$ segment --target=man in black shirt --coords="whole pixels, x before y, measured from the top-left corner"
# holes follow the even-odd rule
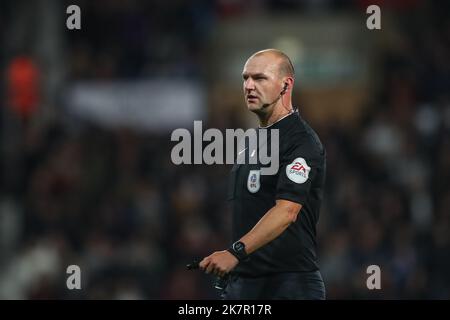
[[[272,129],[278,129],[279,165],[277,173],[272,175],[261,175],[261,163],[248,161],[241,165],[239,161],[232,169],[228,199],[232,202],[233,216],[233,243],[229,249],[215,252],[201,261],[199,265],[206,273],[212,273],[220,276],[231,275],[223,297],[227,299],[325,299],[325,289],[316,259],[316,225],[318,221],[325,179],[326,158],[325,151],[317,135],[292,107],[292,90],[294,82],[294,69],[289,58],[279,50],[270,49],[256,52],[247,60],[243,72],[243,87],[248,109],[258,116],[260,123],[259,130],[267,130],[268,136],[264,143],[259,142],[258,149],[271,146]],[[247,146],[239,156],[255,157],[255,151]]]

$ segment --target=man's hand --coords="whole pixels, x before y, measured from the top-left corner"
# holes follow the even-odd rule
[[[201,269],[207,273],[212,273],[218,276],[222,277],[236,267],[239,262],[238,259],[226,250],[222,251],[217,251],[206,257],[200,262],[199,267]]]

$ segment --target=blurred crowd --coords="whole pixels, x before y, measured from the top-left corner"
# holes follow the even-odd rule
[[[230,210],[226,201],[228,166],[174,166],[170,159],[170,133],[137,132],[127,128],[105,129],[90,123],[70,123],[64,115],[54,121],[35,121],[4,110],[1,121],[16,129],[17,136],[9,137],[4,125],[0,132],[2,144],[0,192],[0,298],[129,299],[202,299],[219,297],[212,285],[213,278],[184,268],[191,260],[225,248],[230,244]],[[376,89],[364,117],[354,126],[326,125],[315,127],[327,151],[327,177],[326,192],[318,227],[319,261],[330,299],[403,299],[450,299],[450,83],[450,20],[441,12],[450,12],[447,4],[447,9],[435,6],[432,12],[434,20],[404,20],[396,45],[383,47],[377,55]],[[204,77],[201,62],[207,53],[204,48],[208,30],[215,20],[239,13],[241,1],[191,1],[168,5],[161,1],[152,1],[144,8],[140,2],[109,1],[107,7],[98,2],[85,1],[87,18],[95,27],[68,35],[67,50],[71,62],[68,72],[68,81],[80,79],[130,78],[154,76]],[[66,290],[66,267],[73,264],[81,266],[82,290]],[[382,277],[382,290],[369,291],[366,286],[368,265],[380,265]],[[207,118],[205,127],[242,128],[244,123],[232,115],[224,115],[219,123]],[[344,2],[338,1],[329,10],[341,10]],[[277,7],[273,1],[264,1],[267,10]],[[288,9],[296,6],[294,1],[283,1]],[[6,99],[3,93],[2,108],[6,108]],[[9,139],[16,141],[11,148]]]

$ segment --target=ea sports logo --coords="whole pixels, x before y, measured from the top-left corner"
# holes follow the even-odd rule
[[[306,173],[306,170],[304,166],[299,162],[295,162],[295,164],[291,169],[291,171],[303,171],[301,172]]]
[[[308,179],[309,173],[311,169],[307,164],[305,159],[301,158],[296,158],[293,162],[286,167],[286,174],[288,178],[292,181],[300,184],[305,182]]]

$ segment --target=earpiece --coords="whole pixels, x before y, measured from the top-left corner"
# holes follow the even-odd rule
[[[280,93],[278,97],[271,103],[265,104],[261,107],[263,108],[266,108],[276,103],[285,93],[288,88],[288,83],[284,83],[284,85],[283,89]]]
[[[283,95],[286,91],[288,88],[288,83],[284,83],[284,87],[280,94],[281,95]]]

